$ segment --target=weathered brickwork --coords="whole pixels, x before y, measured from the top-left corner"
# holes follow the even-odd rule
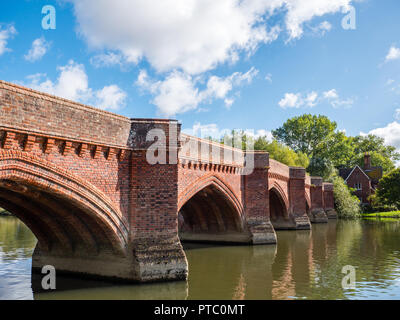
[[[328,219],[336,219],[337,217],[337,213],[335,209],[334,198],[334,187],[332,183],[323,183],[323,191],[324,209]]]
[[[332,185],[327,184],[317,190],[303,168],[291,168],[269,158],[266,152],[247,152],[182,134],[178,121],[158,119],[130,119],[18,86],[0,81],[0,206],[14,213],[26,223],[39,240],[33,256],[33,268],[40,268],[45,264],[54,265],[58,271],[136,281],[187,279],[188,267],[181,241],[198,241],[258,244],[276,243],[275,228],[294,229],[310,229],[307,213],[317,209],[334,210]],[[249,171],[249,164],[255,164]]]
[[[0,80],[0,110],[1,126],[5,128],[10,128],[24,132],[42,134],[46,136],[68,138],[68,141],[75,141],[113,146],[126,147],[130,131],[131,125],[129,118],[114,114],[60,98],[8,83]]]
[[[312,202],[311,209],[310,218],[312,222],[319,223],[326,223],[327,219],[328,219],[324,210],[323,186],[323,179],[318,177],[311,177],[311,204]]]

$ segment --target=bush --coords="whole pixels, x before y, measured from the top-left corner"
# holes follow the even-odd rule
[[[368,213],[385,212],[391,212],[396,211],[399,209],[397,207],[393,205],[389,205],[383,202],[382,203],[382,199],[378,197],[376,193],[374,194],[373,194],[368,197],[368,201],[370,202],[370,206],[366,209],[368,210],[363,210],[364,213]]]
[[[379,183],[376,195],[373,199],[374,203],[378,206],[382,206],[393,207],[400,210],[400,169],[396,169],[383,176]]]
[[[353,219],[361,217],[360,200],[356,196],[352,195],[351,189],[348,187],[343,179],[335,173],[328,179],[333,183],[334,187],[334,191],[335,205],[338,216],[338,218],[345,219]]]

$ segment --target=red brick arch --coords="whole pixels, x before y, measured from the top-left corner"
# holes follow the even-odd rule
[[[178,212],[184,204],[196,194],[200,191],[211,185],[215,187],[225,195],[227,199],[231,202],[240,216],[242,216],[243,212],[243,206],[230,187],[219,178],[216,176],[211,174],[203,177],[199,179],[193,183],[182,192],[178,197]]]
[[[289,210],[289,201],[287,195],[286,197],[286,193],[283,188],[279,183],[275,182],[270,186],[269,191],[274,190],[281,198],[285,207],[286,212],[290,211]]]
[[[14,213],[19,217],[30,227],[37,237],[42,248],[50,250],[53,242],[68,250],[74,250],[74,246],[80,246],[82,241],[89,247],[100,250],[100,247],[108,247],[116,253],[124,253],[128,240],[128,227],[125,222],[120,211],[104,193],[91,184],[65,169],[40,158],[18,150],[0,150],[0,205]],[[66,211],[63,205],[68,206]]]

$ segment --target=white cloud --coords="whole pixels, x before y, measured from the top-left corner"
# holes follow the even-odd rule
[[[271,83],[273,82],[272,78],[272,74],[270,73],[269,73],[265,76],[265,80],[266,80]]]
[[[251,52],[256,49],[259,44],[275,40],[279,31],[277,27],[267,29],[262,19],[265,9],[272,5],[263,4],[258,1],[246,0],[242,4],[235,0],[166,0],[162,1],[118,0],[113,1],[105,0],[72,0],[79,27],[79,31],[91,47],[104,49],[117,50],[123,53],[129,62],[136,62],[145,57],[157,71],[166,72],[176,69],[180,69],[189,74],[197,74],[214,68],[217,64],[236,60],[240,52]]]
[[[348,10],[352,0],[173,0],[113,0],[66,0],[72,2],[77,22],[78,33],[84,38],[90,48],[102,52],[91,59],[91,63],[96,67],[119,65],[130,63],[136,64],[145,59],[156,72],[160,80],[150,80],[146,74],[142,73],[143,79],[138,78],[136,83],[154,96],[151,102],[156,105],[161,113],[168,116],[196,109],[200,103],[216,99],[223,100],[227,109],[231,107],[235,98],[229,95],[238,82],[251,80],[252,74],[238,75],[233,79],[209,76],[206,89],[200,91],[197,75],[205,77],[204,73],[213,70],[221,64],[238,62],[242,57],[254,54],[261,45],[273,42],[286,30],[289,40],[302,38],[304,25],[315,18]],[[318,32],[323,33],[330,30],[331,24],[325,20],[316,27]],[[312,107],[317,102],[314,94],[303,99],[303,103]],[[271,82],[271,77],[266,79]]]
[[[369,132],[369,134],[372,134],[382,138],[385,140],[385,144],[393,146],[400,150],[400,123],[396,121],[387,125],[386,127],[380,128],[375,129]]]
[[[289,39],[299,39],[303,33],[303,25],[313,18],[348,10],[352,0],[197,0],[113,0],[70,0],[73,4],[79,32],[92,48],[119,51],[131,62],[137,63],[144,58],[159,72],[169,72],[176,69],[192,75],[211,70],[221,63],[238,61],[241,53],[253,54],[261,44],[271,42],[277,39],[282,30],[280,25],[284,25],[289,35]],[[283,20],[270,27],[271,17],[276,16],[280,18],[283,13]],[[325,21],[317,27],[323,31],[329,30],[329,23]]]
[[[226,98],[224,101],[225,105],[228,109],[230,109],[234,102],[234,99],[230,98]]]
[[[102,109],[117,110],[124,106],[125,106],[125,102],[127,97],[127,94],[116,85],[105,86],[102,90],[100,90],[95,93],[96,101],[97,99],[96,106],[97,106]]]
[[[304,106],[304,102],[301,96],[301,94],[287,93],[286,93],[283,99],[279,102],[279,106],[284,109],[289,108],[300,108],[303,104]]]
[[[302,27],[304,23],[311,20],[315,17],[321,17],[327,14],[330,14],[338,12],[347,12],[350,8],[351,0],[289,0],[284,2],[286,2],[286,6],[288,10],[286,17],[286,27],[288,30],[290,36],[290,40],[300,38],[303,34],[303,27]],[[326,22],[319,26],[326,29],[329,28]]]
[[[388,61],[400,59],[400,48],[398,48],[394,46],[392,46],[389,51],[386,57],[386,61]]]
[[[17,34],[17,32],[14,26],[10,25],[6,26],[3,30],[3,28],[0,24],[0,56],[6,52],[8,51],[12,51],[8,48],[7,49],[8,40],[12,38],[13,38],[13,36]]]
[[[312,30],[314,34],[321,36],[323,36],[332,29],[332,24],[327,21],[323,21],[323,22],[319,24],[319,25],[315,27],[311,27],[311,31]]]
[[[32,46],[28,53],[24,56],[25,60],[32,62],[34,62],[41,59],[47,52],[50,47],[50,43],[46,41],[44,37],[40,37],[42,38],[35,39],[32,44]]]
[[[327,101],[333,106],[331,107],[337,108],[341,107],[346,108],[350,107],[355,103],[355,98],[341,99],[336,89],[331,89],[331,90],[323,92],[321,96],[315,90],[305,95],[301,93],[286,93],[284,97],[278,103],[280,107],[284,109],[289,108],[314,107],[323,101]]]
[[[99,54],[95,56],[90,59],[90,63],[95,67],[97,68],[104,67],[109,67],[117,65],[122,66],[122,65],[124,61],[124,57],[120,54],[109,52],[110,53],[105,53]]]
[[[71,60],[68,64],[57,68],[59,75],[57,81],[54,82],[47,78],[46,74],[36,74],[26,77],[30,82],[22,84],[28,87],[44,92],[75,101],[83,103],[93,104],[100,108],[114,110],[124,106],[125,104],[126,95],[118,86],[114,85],[107,86],[100,90],[96,91],[90,88],[88,82],[88,78],[83,65],[78,64]]]
[[[31,82],[26,85],[34,89],[75,101],[85,101],[92,93],[88,86],[88,78],[83,65],[78,64],[71,60],[68,64],[57,68],[59,75],[57,80],[55,83],[47,78],[45,74],[36,74],[27,77]]]
[[[339,99],[339,96],[336,89],[332,89],[332,90],[327,91],[323,93],[324,98],[329,99]]]
[[[310,93],[306,96],[305,102],[309,107],[313,107],[317,104],[316,103],[318,97],[318,93],[314,91]]]
[[[284,97],[285,98],[280,99],[279,106],[284,109],[289,108],[299,108],[303,106],[313,107],[316,106],[318,97],[318,93],[314,91],[313,91],[309,93],[303,98],[302,94],[300,93],[294,94],[296,93],[286,93]]]
[[[197,87],[200,79],[176,70],[172,72],[163,80],[156,81],[150,78],[145,70],[142,69],[135,84],[144,90],[154,95],[154,99],[151,101],[158,109],[161,114],[167,116],[173,116],[177,114],[197,109],[200,104],[210,102],[214,99],[223,99],[226,107],[230,108],[234,102],[234,98],[227,96],[234,88],[240,86],[244,83],[250,83],[254,77],[258,74],[258,70],[251,68],[248,72],[244,73],[236,72],[229,76],[224,78],[212,76],[208,79],[205,89],[201,90]]]

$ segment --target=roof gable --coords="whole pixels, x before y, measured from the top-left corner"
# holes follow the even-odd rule
[[[363,173],[366,178],[370,181],[371,179],[364,171],[364,170],[357,165],[356,165],[345,180],[346,183],[348,179],[353,175],[356,170],[357,169]]]

